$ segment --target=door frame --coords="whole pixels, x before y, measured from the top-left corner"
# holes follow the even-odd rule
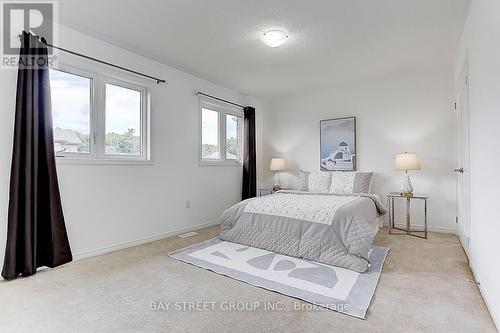
[[[457,146],[456,151],[456,167],[463,168],[464,172],[456,176],[457,221],[457,233],[462,246],[467,256],[470,257],[470,245],[472,241],[471,233],[470,194],[470,107],[469,99],[470,95],[469,90],[470,79],[469,64],[469,55],[467,51],[456,81],[456,91],[455,112],[459,106],[461,112],[456,112],[456,142]],[[459,196],[459,177],[463,177],[461,178],[462,185],[461,189],[462,193]],[[461,144],[460,157],[458,144]]]

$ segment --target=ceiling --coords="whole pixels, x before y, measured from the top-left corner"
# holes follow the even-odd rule
[[[320,87],[376,78],[398,72],[433,68],[452,65],[470,0],[256,0],[252,1],[234,0],[65,0],[60,2],[60,20],[62,24],[121,47],[246,94],[262,97],[273,97],[313,90]],[[271,49],[261,42],[260,36],[263,31],[277,28],[289,32],[289,40],[281,47]]]

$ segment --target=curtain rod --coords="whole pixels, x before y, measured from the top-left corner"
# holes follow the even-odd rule
[[[196,95],[201,95],[217,100],[230,104],[236,106],[243,108],[245,108],[245,106],[239,104],[226,100],[210,95],[199,91],[198,92],[197,90]]]
[[[49,47],[60,50],[67,53],[77,56],[112,67],[138,75],[144,77],[154,80],[158,84],[162,83],[166,83],[166,80],[151,76],[137,71],[133,70],[117,65],[108,62],[89,56],[73,51],[57,46],[48,43],[44,37],[34,36],[40,39],[42,43]],[[19,38],[23,37],[19,34]]]

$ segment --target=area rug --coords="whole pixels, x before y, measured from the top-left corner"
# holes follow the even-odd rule
[[[170,257],[247,283],[306,301],[310,303],[356,317],[364,319],[377,285],[389,247],[373,246],[369,254],[370,268],[366,273],[358,273],[350,270],[278,254],[264,250],[224,241],[215,238],[198,244],[169,253]]]

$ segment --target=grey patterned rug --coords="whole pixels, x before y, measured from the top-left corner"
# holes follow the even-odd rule
[[[368,271],[364,273],[358,273],[344,268],[336,267],[278,254],[264,250],[224,241],[216,238],[170,253],[170,257],[253,285],[301,299],[310,303],[356,317],[364,319],[377,285],[389,247],[373,246],[369,256],[371,265]]]

